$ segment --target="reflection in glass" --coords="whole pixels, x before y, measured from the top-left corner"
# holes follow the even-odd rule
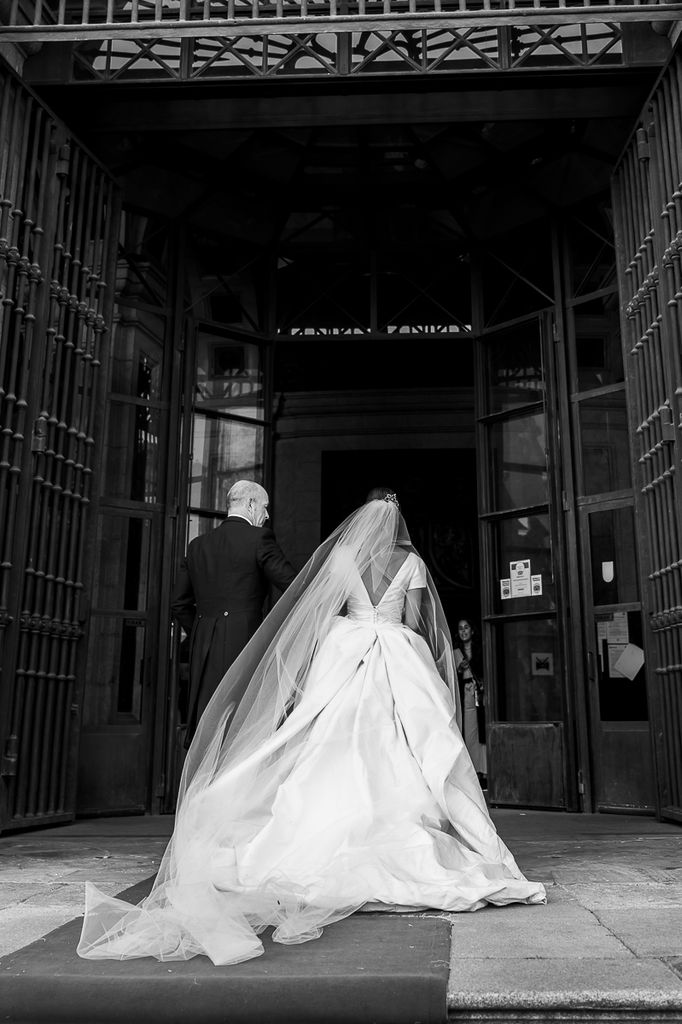
[[[161,500],[160,428],[161,412],[155,408],[142,404],[112,402],[109,411],[109,420],[105,445],[105,472],[102,483],[104,494],[111,498],[153,503]]]
[[[190,506],[225,511],[227,493],[236,480],[246,478],[261,482],[263,478],[263,452],[264,430],[262,426],[225,418],[211,417],[197,413],[194,418],[193,446],[190,488]]]
[[[263,415],[264,396],[263,379],[258,345],[204,331],[197,335],[197,363],[195,393],[195,407],[203,411],[212,410],[248,417],[259,418]]]
[[[485,340],[488,355],[489,395],[488,413],[510,410],[542,400],[544,393],[544,374],[542,362],[540,328],[538,320],[534,320],[500,332]]]
[[[545,503],[547,499],[547,466],[544,412],[540,411],[530,415],[518,416],[492,423],[489,427],[493,506],[491,511],[522,507]]]
[[[112,380],[111,389],[113,393],[151,400],[161,399],[164,319],[148,311],[131,307],[118,306],[114,317],[112,351]]]
[[[116,292],[125,300],[139,301],[164,308],[166,302],[167,288],[168,241],[169,234],[165,222],[148,215],[124,209],[121,215],[119,239],[119,256],[116,275]]]
[[[589,516],[589,528],[592,575],[593,601],[596,606],[637,602],[639,598],[637,578],[636,551],[634,532],[633,512],[630,507],[593,512]]]
[[[600,717],[602,721],[646,721],[648,717],[646,686],[646,666],[642,665],[633,678],[629,678],[637,664],[622,659],[624,649],[630,644],[640,652],[643,648],[641,615],[639,611],[602,614],[596,616],[594,640],[597,652],[596,667],[599,692]]]
[[[210,532],[223,522],[225,518],[214,516],[192,513],[188,516],[188,535],[187,542],[188,544],[198,536],[202,536]]]
[[[147,603],[150,547],[149,543],[150,523],[148,519],[118,515],[103,514],[100,518],[98,532],[99,571],[97,575],[94,605],[97,609],[120,610],[145,610]]]
[[[624,378],[618,304],[617,294],[576,306],[572,312],[575,341],[575,359],[577,378],[577,391],[583,391],[623,382]]]
[[[133,715],[136,719],[140,720],[142,688],[144,681],[145,628],[133,620],[124,619],[121,627],[120,644],[120,658],[118,678],[117,713]]]
[[[501,722],[528,722],[557,721],[563,719],[561,666],[559,655],[556,622],[552,619],[532,619],[505,623],[496,625],[499,706]]]
[[[599,494],[628,489],[631,485],[629,434],[624,390],[618,391],[582,401],[579,406],[580,433],[583,473],[583,495]]]
[[[555,587],[553,570],[549,514],[539,514],[506,519],[491,525],[497,555],[498,579],[511,579],[514,574],[509,564],[528,560],[530,564],[528,577],[540,577],[542,594],[535,592],[529,579],[531,593],[524,592],[529,588],[520,580],[511,591],[513,596],[502,599],[501,586],[497,587],[495,595],[495,612],[508,614],[547,611],[555,608]]]
[[[551,242],[551,235],[547,228],[547,222],[545,217],[530,222],[524,217],[523,226],[523,244],[519,245],[519,226],[501,235],[497,234],[494,247],[487,247],[481,261],[482,290],[485,324],[490,325],[508,322],[547,308],[553,304],[554,289]]]
[[[568,245],[571,293],[575,296],[585,295],[614,285],[616,274],[616,260],[613,236],[613,216],[610,192],[608,190],[593,199],[568,220],[565,227]]]
[[[91,620],[86,675],[88,682],[84,692],[83,723],[87,728],[114,723],[123,715],[140,720],[145,663],[145,630],[144,620],[94,614]]]

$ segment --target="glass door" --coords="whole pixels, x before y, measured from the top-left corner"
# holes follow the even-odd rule
[[[594,802],[596,809],[654,809],[655,800],[639,581],[638,543],[631,474],[630,447],[621,344],[618,295],[613,284],[610,288],[572,299],[568,311],[569,368],[575,454],[576,499],[582,567],[584,648],[586,652],[587,700],[592,756]]]
[[[565,783],[565,718],[563,642],[558,618],[563,599],[557,580],[559,563],[552,476],[553,421],[547,361],[551,322],[548,315],[535,315],[507,327],[485,333],[478,341],[479,391],[478,441],[480,490],[479,500],[483,578],[483,605],[488,673],[487,686],[488,697],[489,795],[493,803],[562,808],[569,805]]]
[[[241,478],[255,480],[267,487],[270,437],[269,402],[268,346],[260,337],[227,325],[201,321],[187,323],[186,333],[188,342],[181,449],[180,497],[174,570],[193,539],[217,527],[226,517],[227,494],[234,482]],[[172,811],[184,757],[184,741],[189,689],[189,637],[175,623],[171,623],[170,649],[171,659],[162,811]]]

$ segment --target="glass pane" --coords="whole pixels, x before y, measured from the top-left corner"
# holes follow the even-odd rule
[[[593,601],[596,606],[638,602],[639,596],[637,580],[636,549],[634,531],[633,513],[630,507],[590,513],[589,526],[592,578]]]
[[[549,514],[511,518],[492,525],[495,548],[497,553],[498,578],[495,594],[495,613],[510,614],[522,612],[552,610],[555,606],[555,589],[553,575]]]
[[[210,532],[218,526],[224,521],[224,517],[211,516],[197,513],[190,513],[188,521],[188,532],[187,545],[196,538]]]
[[[121,217],[119,241],[119,254],[116,277],[116,292],[121,298],[161,307],[165,306],[167,294],[167,271],[169,250],[168,241],[169,233],[165,222],[148,215],[124,210]]]
[[[93,614],[91,623],[86,676],[88,683],[84,693],[83,724],[90,727],[115,723],[120,714],[140,719],[145,663],[145,625],[143,619],[118,617]]]
[[[497,206],[485,183],[481,181],[474,191],[480,193],[471,199],[488,207],[489,222],[494,225],[495,242],[488,245],[480,261],[485,325],[504,323],[546,308],[553,304],[554,287],[552,261],[551,238],[546,217],[532,222],[507,199]],[[514,227],[501,235],[500,230],[511,223]],[[519,232],[523,233],[523,244],[519,244]],[[489,134],[487,126],[483,131]]]
[[[511,722],[534,722],[563,720],[561,665],[559,656],[556,622],[552,619],[517,621],[496,626],[497,666],[500,720]]]
[[[513,417],[489,425],[490,464],[492,489],[492,506],[488,511],[501,511],[507,509],[541,504],[547,502],[547,468],[544,412],[540,411],[530,415]]]
[[[142,688],[144,680],[145,650],[145,628],[136,619],[124,619],[121,627],[117,703],[117,713],[131,714],[139,720],[141,709]]]
[[[103,479],[103,493],[109,497],[148,503],[153,503],[161,500],[160,411],[145,405],[111,402],[105,447],[105,473]]]
[[[263,376],[258,345],[216,334],[203,330],[197,334],[197,357],[195,407],[202,410],[229,412],[247,417],[262,418],[264,403]]]
[[[487,351],[488,375],[488,398],[487,411],[491,413],[509,410],[541,400],[544,395],[544,375],[542,361],[540,329],[538,320],[534,320],[504,331],[484,341]]]
[[[193,445],[190,490],[190,505],[200,508],[224,511],[226,507],[226,496],[233,483],[238,479],[246,478],[261,482],[263,478],[263,451],[264,427],[232,420],[195,414],[193,424]]]
[[[94,606],[99,609],[118,610],[142,610],[146,608],[148,591],[150,523],[148,519],[110,515],[103,515],[100,519],[98,530],[99,571],[97,576]]]
[[[572,312],[575,347],[575,374],[577,379],[574,384],[578,391],[583,391],[623,382],[624,378],[618,304],[617,295],[612,295],[574,308]]]
[[[624,390],[580,402],[579,410],[581,447],[583,468],[583,494],[599,494],[628,489],[631,485],[629,436]]]
[[[147,311],[125,306],[118,306],[114,318],[112,352],[112,392],[152,400],[159,400],[161,396],[163,364],[164,319]]]
[[[243,248],[226,245],[219,231],[213,235],[203,231],[188,235],[188,253],[192,268],[187,283],[189,289],[188,304],[196,316],[247,330],[260,330],[263,326],[261,320],[266,311],[261,284],[262,271],[258,262],[245,265]],[[222,196],[215,194],[206,205],[206,216],[215,218],[234,216],[231,207],[232,198],[226,194]],[[264,204],[260,205],[260,224],[255,223],[259,217],[254,206],[251,210],[250,227],[256,231],[267,230],[267,214]]]
[[[597,653],[597,675],[599,691],[600,717],[602,721],[648,721],[645,666],[638,661],[637,652],[643,651],[641,613],[635,612],[617,612],[595,616],[595,638]]]
[[[573,214],[566,224],[566,237],[569,260],[570,289],[573,296],[584,295],[614,285],[616,276],[616,262],[613,235],[613,216],[611,195],[608,191],[592,199]]]

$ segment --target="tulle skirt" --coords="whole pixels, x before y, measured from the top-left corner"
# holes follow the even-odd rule
[[[197,792],[189,790],[177,814],[174,834],[150,896],[138,908],[105,896],[89,883],[79,955],[92,959],[152,956],[169,961],[206,953],[215,964],[235,963],[263,953],[259,932],[273,925],[275,942],[296,943],[319,937],[323,927],[360,909],[473,911],[487,904],[544,903],[544,886],[525,879],[491,822],[472,763],[453,718],[453,703],[423,639],[400,624],[369,624],[338,617],[313,663],[304,695],[268,741],[225,770],[218,770],[208,786]]]

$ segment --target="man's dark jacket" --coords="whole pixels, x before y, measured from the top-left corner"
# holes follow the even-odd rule
[[[255,527],[242,518],[228,517],[218,528],[193,540],[181,565],[172,598],[171,612],[190,636],[189,700],[186,746],[191,740],[200,717],[226,671],[262,622],[264,602],[271,584],[284,591],[297,575],[276,542],[273,531],[266,527]]]

